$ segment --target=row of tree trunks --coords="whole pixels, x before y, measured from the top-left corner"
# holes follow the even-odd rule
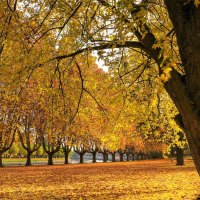
[[[138,154],[133,154],[129,153],[128,155],[126,152],[127,159],[126,157],[126,161],[142,160],[150,159],[149,155],[147,154],[142,153]],[[183,158],[184,153],[183,149],[178,147],[176,147],[176,159],[177,161],[176,165],[184,165],[184,156]],[[69,154],[71,150],[71,147],[65,147],[64,149],[63,147],[64,157],[64,164],[69,164]],[[48,152],[48,165],[53,165],[53,157],[56,152],[55,151],[53,152]],[[84,163],[84,156],[86,152],[87,151],[80,151],[82,152],[77,151],[76,153],[78,153],[80,157],[80,163]],[[31,154],[32,154],[31,152],[27,154],[27,157],[26,166],[30,166],[31,164]],[[108,160],[108,152],[103,152],[103,162],[107,162]],[[96,159],[97,151],[93,151],[95,152],[92,152],[92,159],[93,163],[96,163]],[[112,158],[112,162],[116,162],[116,157],[115,159],[116,153],[117,152],[111,152]],[[119,153],[120,157],[120,162],[121,162],[125,161],[123,157],[125,153],[121,152]],[[0,166],[3,166],[2,157],[3,153],[0,152]],[[131,160],[130,158],[131,155]]]
[[[176,147],[176,165],[184,165],[184,156],[183,158],[184,153],[183,149],[178,147]],[[145,160],[150,158],[146,155],[144,154],[137,154],[136,160],[135,158],[135,154],[130,154],[127,157],[126,161],[130,161],[130,155],[132,156],[132,161],[137,160]],[[64,151],[65,157],[64,164],[69,164],[69,154],[71,150],[67,149],[69,150]],[[48,165],[53,165],[53,155],[56,153],[49,152],[48,155]],[[31,164],[31,154],[30,152],[27,156],[26,166],[30,166]],[[80,155],[80,163],[84,163],[84,156],[86,152],[77,153]],[[107,152],[103,154],[103,162],[107,162],[108,160],[108,154]],[[96,156],[97,152],[93,152],[92,154],[93,156],[93,160],[92,158],[93,163],[96,163]],[[112,153],[111,152],[112,158],[112,162],[116,162],[116,157],[115,159],[116,152]],[[2,157],[3,153],[0,152],[0,166],[3,166]],[[123,156],[125,154],[120,154],[120,162],[122,162],[124,161]],[[141,157],[139,156],[141,155]]]

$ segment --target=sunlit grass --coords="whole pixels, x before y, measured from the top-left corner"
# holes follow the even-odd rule
[[[191,160],[187,160],[185,166],[179,167],[175,166],[175,163],[168,160],[158,160],[154,161],[140,161],[117,163],[80,164],[68,165],[45,166],[23,167],[6,167],[0,169],[0,199],[82,199],[113,199],[154,200],[161,199],[165,200],[170,199],[184,200],[196,199],[200,191],[200,178],[197,173]]]
[[[3,158],[3,163],[7,164],[8,163],[17,163],[21,162],[26,163],[26,158]],[[42,161],[47,162],[48,158],[31,158],[31,160],[33,163],[36,162],[44,162]],[[63,161],[64,163],[64,158],[53,158],[53,160],[57,161],[60,160],[58,161]]]

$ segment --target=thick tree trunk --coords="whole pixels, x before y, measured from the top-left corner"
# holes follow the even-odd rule
[[[173,100],[181,115],[176,116],[176,121],[178,125],[182,128],[186,135],[188,142],[196,168],[199,174],[200,174],[200,122],[200,118],[198,108],[193,102],[190,98],[185,86],[181,79],[181,76],[174,70],[172,70],[171,75],[172,78],[165,84],[165,87],[169,94],[172,99]]]
[[[53,165],[53,154],[49,153],[48,156],[48,165]]]
[[[27,155],[26,166],[31,166],[31,153],[29,152],[27,152]]]
[[[96,163],[96,156],[97,152],[95,150],[93,153],[92,151],[93,163]]]
[[[1,151],[0,154],[0,167],[3,167],[3,163],[2,158],[3,153]]]
[[[175,164],[179,166],[180,165],[184,165],[184,152],[183,148],[177,147],[176,148],[176,157],[177,163]]]
[[[81,164],[84,163],[84,153],[82,153],[78,154],[80,155],[80,162]]]

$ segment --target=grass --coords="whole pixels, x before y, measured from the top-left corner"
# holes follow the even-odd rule
[[[157,160],[153,161],[143,161],[108,163],[84,164],[45,166],[19,167],[5,167],[0,169],[0,199],[70,199],[74,200],[85,199],[106,199],[111,200],[116,198],[120,200],[124,199],[141,200],[179,200],[183,199],[188,200],[197,199],[197,197],[200,193],[200,179],[191,160],[187,160],[185,166],[179,167],[169,160]]]
[[[26,162],[26,158],[3,158],[3,162],[5,163],[20,162]],[[45,161],[48,159],[46,158],[31,158],[32,161]]]
[[[4,164],[13,163],[24,163],[25,165],[26,161],[26,158],[3,158],[3,162]],[[48,158],[31,158],[31,160],[33,163],[36,162],[45,162],[47,163]],[[64,163],[64,158],[53,158],[53,160],[58,161],[60,161]]]

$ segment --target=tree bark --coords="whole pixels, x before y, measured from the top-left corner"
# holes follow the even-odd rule
[[[92,151],[93,163],[96,163],[96,156],[97,152],[95,150],[93,153]]]
[[[3,153],[1,151],[0,154],[0,167],[3,167],[3,163],[2,158]]]
[[[64,153],[64,160],[65,158],[64,163],[65,164],[69,164],[69,153],[70,151],[65,150]]]
[[[200,118],[198,108],[193,102],[190,98],[190,96],[186,90],[186,88],[184,84],[181,79],[181,76],[174,70],[172,70],[171,75],[172,78],[165,84],[165,87],[168,92],[168,93],[174,102],[180,113],[181,114],[176,117],[176,122],[185,133],[187,138],[188,142],[196,168],[199,174],[200,174],[200,126],[199,121],[200,123]]]
[[[141,160],[144,160],[144,154],[142,152],[140,155]]]
[[[109,153],[105,152],[103,154],[103,162],[107,162],[108,160],[108,154]]]
[[[123,162],[123,153],[119,153],[120,157],[120,162]]]
[[[48,165],[53,165],[53,154],[49,153],[48,156]]]
[[[116,162],[115,155],[117,153],[113,152],[115,153],[111,153],[112,157],[112,162]]]
[[[183,148],[177,147],[176,148],[176,159],[177,163],[176,164],[177,166],[181,166],[184,165],[184,152]]]
[[[80,158],[80,162],[81,164],[84,163],[84,153],[81,153],[79,154]]]
[[[126,157],[127,155],[126,161],[129,161],[130,160],[129,157],[130,154],[128,153],[126,153]]]
[[[132,161],[136,160],[135,159],[135,154],[132,154]]]
[[[136,154],[136,160],[140,160],[140,158],[139,154]]]
[[[31,166],[31,153],[29,152],[27,152],[27,155],[26,166]]]

